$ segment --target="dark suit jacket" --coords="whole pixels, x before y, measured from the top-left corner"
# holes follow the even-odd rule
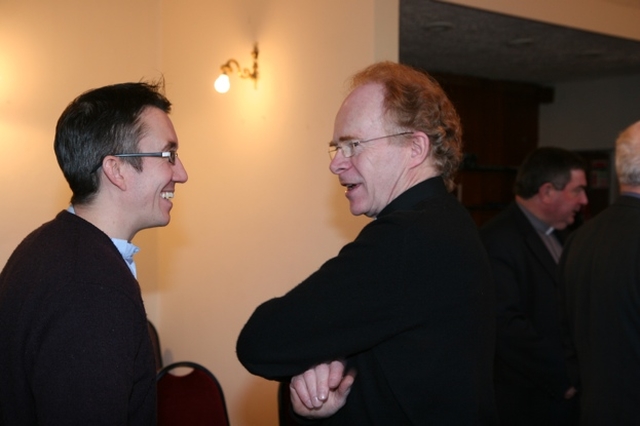
[[[566,316],[578,359],[581,383],[581,425],[640,425],[640,299],[640,199],[623,195],[613,204],[578,230],[568,241],[560,263],[564,291]]]
[[[571,385],[567,375],[557,299],[557,266],[547,248],[525,215],[515,202],[481,229],[481,236],[490,257],[496,285],[497,309],[497,341],[495,367],[495,382],[526,388],[534,388],[560,400]]]
[[[495,336],[493,288],[489,263],[475,226],[468,213],[452,195],[447,193],[441,178],[433,178],[414,186],[394,200],[372,222],[365,226],[357,238],[286,295],[268,301],[258,307],[241,332],[237,345],[238,358],[250,372],[271,379],[284,379],[299,374],[317,363],[346,358],[348,366],[356,369],[357,376],[345,406],[321,424],[334,425],[483,425],[495,423],[495,407],[493,399],[492,365]]]

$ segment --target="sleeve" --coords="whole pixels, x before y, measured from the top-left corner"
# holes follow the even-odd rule
[[[269,300],[258,307],[245,325],[239,336],[236,349],[239,360],[251,373],[270,379],[283,380],[288,377],[299,374],[316,364],[345,358],[370,348],[412,326],[418,320],[407,314],[402,297],[402,291],[407,233],[403,226],[389,219],[380,218],[365,227],[355,241],[345,246],[336,257],[329,260],[304,281],[282,297]]]
[[[550,307],[549,311],[541,313],[551,317],[559,315],[554,309],[555,304],[553,300],[543,302],[535,300],[535,289],[531,287],[532,281],[536,279],[535,272],[528,268],[525,259],[527,248],[513,244],[513,240],[484,238],[490,260],[495,281],[497,317],[497,338],[496,355],[512,370],[516,370],[521,377],[515,379],[521,381],[523,376],[556,398],[561,398],[570,386],[567,376],[564,362],[558,355],[556,342],[539,332],[536,328],[529,313],[534,309],[544,311]],[[533,309],[532,304],[540,304]],[[547,295],[553,299],[554,294]]]
[[[59,424],[126,425],[131,410],[130,399],[134,391],[134,383],[141,378],[134,365],[140,354],[146,328],[141,328],[141,308],[131,299],[114,289],[84,282],[84,286],[74,286],[74,291],[64,291],[55,296],[55,300],[50,300],[48,311],[33,333],[29,349],[32,361],[30,379],[40,424]]]
[[[559,265],[559,282],[558,295],[560,314],[560,321],[564,347],[567,361],[567,372],[574,387],[580,389],[581,385],[578,360],[574,342],[571,330],[572,328],[570,317],[571,316],[567,302],[567,283],[565,275],[565,270],[572,240],[575,234],[571,235],[565,244]]]

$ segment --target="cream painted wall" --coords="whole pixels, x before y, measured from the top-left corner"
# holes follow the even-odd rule
[[[38,0],[0,0],[0,178],[3,183],[4,203],[0,224],[0,266],[4,264],[15,247],[28,233],[66,207],[71,194],[56,162],[52,146],[55,124],[61,112],[74,97],[90,88],[123,81],[137,81],[144,78],[157,78],[161,75],[160,58],[160,0],[116,0],[87,2],[82,0],[57,0],[53,2]],[[154,230],[135,238],[138,245],[153,247]],[[146,260],[152,250],[147,250],[139,258]],[[154,311],[155,301],[151,299],[146,305]]]
[[[218,375],[226,394],[233,425],[277,425],[276,384],[249,375],[235,358],[235,343],[240,329],[259,303],[288,291],[336,253],[368,220],[352,217],[338,181],[328,170],[327,144],[331,137],[334,116],[345,92],[345,81],[352,73],[381,57],[397,58],[397,2],[327,0],[322,2],[279,0],[246,0],[216,3],[194,0],[184,3],[164,2],[164,55],[170,95],[175,104],[174,120],[181,140],[181,155],[191,180],[177,192],[172,225],[159,234],[159,328],[166,350],[165,361],[190,359],[207,365]],[[233,57],[246,67],[251,63],[250,50],[257,40],[260,50],[260,79],[256,90],[250,82],[231,75],[231,91],[223,96],[211,89],[220,64]],[[393,48],[377,50],[373,39],[383,37],[375,23],[387,23],[389,39],[396,39]],[[395,3],[395,16],[386,9]]]
[[[66,205],[70,195],[63,177],[57,166],[52,148],[53,132],[57,118],[68,102],[86,88],[118,81],[158,75],[158,25],[157,0],[147,0],[134,3],[124,0],[96,3],[68,0],[49,2],[33,0],[1,0],[0,5],[0,150],[0,177],[4,183],[5,205],[2,212],[0,248],[0,262],[4,263],[15,246],[33,227],[47,220]]]
[[[1,0],[0,5],[0,167],[6,202],[0,225],[0,264],[4,263],[22,237],[66,207],[70,193],[55,161],[51,143],[56,120],[68,102],[82,91],[106,84],[165,76],[168,95],[175,105],[172,117],[181,142],[180,153],[190,175],[190,182],[177,188],[172,224],[165,229],[143,231],[134,241],[143,249],[136,258],[147,311],[160,331],[166,362],[185,359],[200,362],[215,371],[224,386],[233,425],[276,425],[275,384],[248,375],[234,357],[236,335],[255,307],[264,300],[285,293],[351,240],[367,220],[351,217],[337,180],[328,171],[327,141],[331,138],[333,117],[343,97],[347,76],[377,59],[397,59],[397,0],[328,0],[320,3],[280,0],[205,1],[141,0],[80,1]],[[257,88],[232,76],[232,91],[223,97],[211,89],[220,64],[232,56],[248,67],[252,45],[257,40],[260,48],[260,80]]]

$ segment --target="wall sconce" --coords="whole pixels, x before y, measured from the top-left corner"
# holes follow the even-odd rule
[[[220,93],[226,93],[230,87],[230,82],[228,73],[234,72],[232,66],[236,68],[238,73],[241,78],[249,78],[253,80],[255,87],[257,87],[258,71],[258,45],[256,43],[252,52],[253,62],[253,72],[246,68],[242,69],[239,64],[235,59],[230,59],[224,64],[220,66],[222,74],[217,78],[214,84],[215,90]]]

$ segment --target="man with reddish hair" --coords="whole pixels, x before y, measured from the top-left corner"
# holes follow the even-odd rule
[[[241,332],[237,345],[238,358],[250,372],[272,380],[289,381],[293,407],[297,415],[327,425],[465,425],[494,424],[495,417],[491,376],[494,342],[493,290],[489,263],[473,221],[451,192],[461,153],[461,133],[458,115],[440,86],[431,77],[410,67],[382,61],[354,75],[352,89],[337,114],[329,148],[331,172],[338,176],[353,214],[376,219],[364,227],[356,239],[286,295],[270,300],[258,307]]]

